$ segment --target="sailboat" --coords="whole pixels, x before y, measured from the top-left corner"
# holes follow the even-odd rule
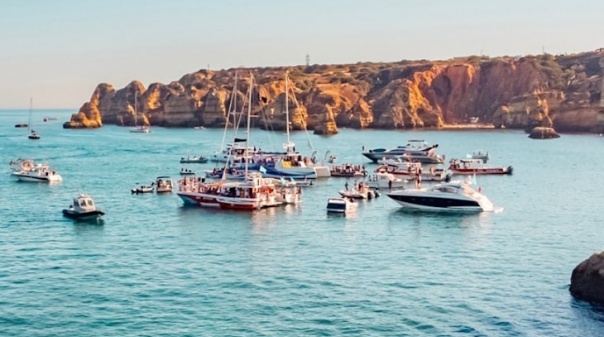
[[[233,90],[230,101],[228,110],[220,149],[213,154],[210,159],[213,162],[230,164],[235,163],[240,163],[250,159],[256,152],[253,147],[246,146],[247,142],[247,138],[238,137],[239,126],[244,115],[243,111],[237,113],[237,99],[238,77],[238,73],[236,70]],[[225,143],[226,137],[230,123],[231,116],[233,116],[233,143]]]
[[[185,203],[205,207],[215,207],[230,210],[246,210],[250,211],[287,204],[299,203],[301,199],[301,192],[295,183],[282,183],[276,179],[266,179],[258,172],[248,172],[248,164],[246,160],[244,170],[244,181],[228,182],[223,175],[222,181],[206,183],[205,179],[193,178],[184,178],[179,181],[179,190],[178,195]],[[254,78],[250,71],[250,86],[248,91],[247,124],[247,134],[245,148],[249,149],[251,107]],[[248,155],[247,150],[243,156]]]
[[[312,179],[320,177],[330,177],[330,168],[317,163],[315,151],[310,157],[303,157],[300,153],[296,151],[295,144],[290,138],[289,98],[289,79],[287,71],[285,77],[285,108],[286,122],[285,127],[287,140],[283,145],[286,154],[277,159],[273,165],[267,165],[264,177],[290,177],[296,179]],[[295,93],[293,95],[295,101]],[[310,137],[309,142],[310,145]]]
[[[35,130],[31,129],[32,119],[33,100],[34,99],[30,98],[30,108],[29,113],[28,132],[28,138],[33,140],[37,140],[41,138],[41,137]]]
[[[130,129],[130,132],[137,133],[149,133],[150,131],[150,127],[148,126],[143,125],[139,126],[137,122],[138,118],[138,110],[137,99],[138,93],[139,92],[135,91],[134,104],[134,110],[135,124],[134,128]]]

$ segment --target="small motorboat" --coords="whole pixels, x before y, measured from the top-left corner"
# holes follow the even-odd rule
[[[57,120],[57,117],[44,117],[43,121],[46,122],[50,121],[54,121]]]
[[[202,156],[196,157],[198,156],[190,156],[188,157],[183,157],[180,159],[180,163],[204,163],[208,162],[208,159],[206,157]]]
[[[404,185],[408,183],[410,179],[403,179],[399,178],[392,174],[388,173],[377,173],[374,175],[369,177],[367,184],[368,187],[374,189],[399,189],[404,188]]]
[[[28,136],[29,139],[36,140],[40,139],[41,137],[35,130],[31,130],[31,131]]]
[[[432,165],[424,169],[421,163],[417,162],[407,162],[400,159],[387,159],[382,161],[383,165],[375,169],[375,173],[389,173],[394,175],[403,179],[412,179],[419,175],[422,181],[441,182],[446,182],[450,180],[451,174],[445,168]]]
[[[141,185],[131,189],[131,193],[133,194],[137,194],[152,193],[154,190],[154,183],[151,183],[151,185],[145,186],[146,185]]]
[[[328,162],[333,164],[334,163],[337,161],[337,157],[332,155],[330,157],[329,155]]]
[[[85,194],[81,194],[73,198],[73,203],[69,205],[68,209],[63,209],[62,213],[66,217],[73,219],[83,220],[88,219],[97,219],[106,214],[101,210],[96,208],[95,204],[91,197]]]
[[[15,128],[24,128],[28,127],[28,124],[26,123],[17,123],[16,125],[15,123]]]
[[[380,195],[378,191],[370,189],[368,185],[363,182],[361,182],[355,186],[351,189],[348,188],[348,183],[346,183],[346,189],[338,192],[342,197],[356,199],[366,199],[370,200],[379,197]]]
[[[328,213],[346,213],[354,211],[357,207],[357,203],[352,200],[353,199],[347,198],[329,198],[327,204],[326,208]]]
[[[423,211],[454,212],[468,212],[466,213],[489,211],[494,211],[494,207],[490,200],[485,196],[471,187],[471,179],[465,182],[459,181],[454,181],[433,186],[427,189],[409,189],[394,191],[386,195],[392,199],[405,209],[419,210]]]
[[[480,150],[476,150],[470,155],[468,155],[468,158],[475,159],[479,159],[483,161],[485,164],[490,158],[489,153],[486,151]]]
[[[365,177],[367,174],[367,172],[364,165],[354,165],[346,163],[338,166],[331,166],[330,171],[331,177]]]
[[[156,178],[155,186],[156,192],[157,193],[168,193],[172,192],[173,188],[173,183],[170,177],[168,176],[160,176]]]
[[[501,167],[489,167],[484,164],[483,160],[479,159],[451,159],[449,169],[453,174],[462,175],[497,175],[512,174],[513,170],[513,166]]]
[[[307,179],[300,180],[296,180],[290,177],[287,181],[284,177],[280,177],[282,178],[279,178],[279,185],[282,186],[288,186],[292,185],[298,187],[307,187],[312,186],[314,185],[313,180]]]
[[[196,173],[196,172],[190,169],[182,168],[181,167],[180,174],[181,175],[195,175]]]

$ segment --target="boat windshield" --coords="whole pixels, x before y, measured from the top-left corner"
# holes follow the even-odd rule
[[[459,192],[459,186],[449,185],[439,185],[441,186],[436,186],[431,189],[432,191],[444,193],[451,193],[455,194]]]

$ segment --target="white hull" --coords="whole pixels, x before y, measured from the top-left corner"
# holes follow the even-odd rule
[[[34,182],[53,183],[62,181],[62,179],[60,175],[56,174],[47,176],[43,175],[28,174],[28,173],[13,172],[12,175],[16,177],[19,181],[28,182]]]
[[[434,186],[428,189],[402,190],[386,194],[403,208],[426,211],[449,212],[474,212],[493,211],[494,207],[490,200],[479,192],[470,187],[469,183],[455,182],[451,182]]]
[[[412,204],[404,202],[405,201],[393,200],[397,203],[403,208],[411,210],[411,209],[423,211],[436,212],[464,213],[478,213],[484,210],[480,207],[449,207],[445,208],[439,207],[435,207],[423,205]]]

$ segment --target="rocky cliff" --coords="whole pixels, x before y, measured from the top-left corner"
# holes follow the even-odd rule
[[[501,127],[531,130],[535,127],[552,127],[561,132],[596,132],[604,114],[604,101],[601,92],[604,81],[604,50],[597,51],[571,55],[548,55],[491,58],[474,56],[443,61],[404,61],[392,63],[359,63],[352,65],[321,65],[269,68],[239,69],[236,80],[236,69],[214,71],[202,70],[188,74],[170,84],[152,83],[146,90],[142,83],[135,81],[117,91],[108,83],[99,84],[91,97],[64,127],[99,127],[103,124],[133,125],[136,111],[139,123],[163,126],[186,127],[196,126],[219,127],[236,120],[227,120],[228,110],[247,110],[251,71],[255,79],[251,97],[254,126],[271,129],[282,129],[286,128],[285,107],[289,110],[292,129],[308,128],[322,134],[337,134],[339,127],[360,128],[406,128],[439,127],[476,121]],[[290,80],[287,102],[285,96],[285,75],[288,71]]]

